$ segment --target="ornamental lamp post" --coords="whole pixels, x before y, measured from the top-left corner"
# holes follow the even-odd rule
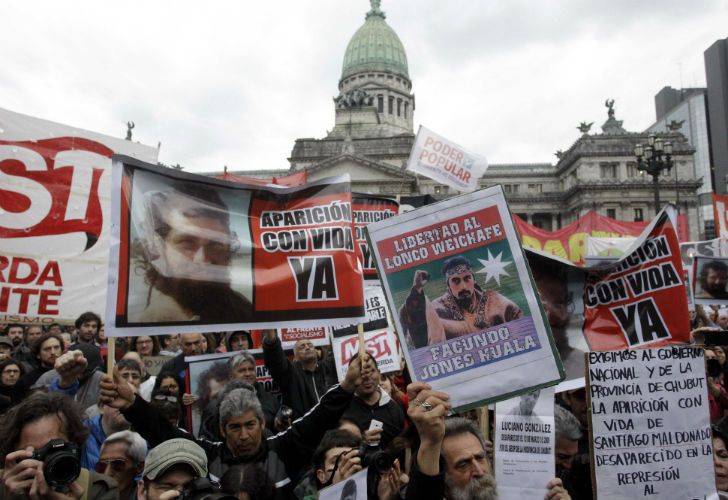
[[[653,177],[654,197],[656,215],[660,209],[659,188],[659,179],[660,173],[664,170],[670,171],[673,166],[672,154],[673,152],[673,144],[669,141],[665,141],[654,134],[649,134],[647,145],[637,144],[634,149],[634,153],[637,161],[637,169],[642,172],[645,172]]]

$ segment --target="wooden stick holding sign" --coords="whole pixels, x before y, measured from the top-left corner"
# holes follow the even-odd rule
[[[115,364],[115,337],[107,337],[107,346],[108,350],[107,355],[107,374],[112,375],[113,377],[113,372]]]
[[[365,346],[364,327],[363,323],[359,323],[357,327],[357,331],[359,340],[359,355],[362,365],[365,360],[366,350]]]

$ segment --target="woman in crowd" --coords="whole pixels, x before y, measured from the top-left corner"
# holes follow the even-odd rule
[[[714,465],[716,481],[716,485],[720,499],[728,499],[728,450],[727,448],[728,440],[720,428],[714,425],[712,428],[712,438]]]
[[[159,339],[155,336],[142,336],[138,337],[132,337],[131,346],[131,350],[137,352],[143,358],[149,356],[155,356],[159,355],[160,350]]]
[[[12,405],[18,402],[23,395],[18,393],[16,388],[17,384],[24,372],[22,364],[12,358],[8,358],[0,362],[0,412],[4,412]]]

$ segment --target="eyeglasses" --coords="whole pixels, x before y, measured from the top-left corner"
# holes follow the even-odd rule
[[[119,473],[124,471],[126,467],[127,459],[125,458],[114,458],[116,459],[101,460],[96,464],[95,468],[96,472],[102,474],[106,472],[107,466],[111,467],[112,471]]]
[[[159,394],[158,394],[154,396],[154,400],[164,401],[164,400],[176,403],[177,401],[178,403],[178,398],[175,396],[171,395]]]

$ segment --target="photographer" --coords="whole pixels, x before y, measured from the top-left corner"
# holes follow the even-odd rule
[[[352,363],[344,380],[340,386],[335,386],[322,396],[320,403],[301,419],[294,421],[292,427],[272,437],[264,439],[265,421],[262,408],[252,389],[235,389],[226,395],[220,405],[220,431],[223,441],[215,442],[202,439],[194,440],[204,449],[210,464],[210,472],[219,478],[232,465],[242,463],[258,463],[266,470],[268,477],[276,483],[278,498],[291,498],[292,485],[290,476],[296,477],[309,462],[310,454],[306,449],[315,445],[327,429],[335,427],[344,410],[351,401],[353,394],[360,382],[361,362],[357,360]],[[142,436],[152,445],[177,437],[193,440],[191,435],[175,428],[152,407],[141,398],[137,397],[129,384],[120,379],[116,370],[113,378],[105,376],[101,384],[102,399],[108,404],[121,409],[126,418]]]
[[[207,465],[207,458],[203,449],[190,440],[177,438],[165,441],[151,450],[146,458],[142,478],[137,484],[137,500],[167,500],[177,498],[198,478],[205,478],[208,472]]]
[[[709,397],[709,403],[711,423],[715,422],[724,416],[726,409],[728,409],[728,394],[722,384],[721,380],[723,371],[715,353],[712,349],[705,348],[704,353],[706,361],[706,374]]]
[[[109,477],[80,467],[79,455],[88,434],[82,422],[78,405],[65,395],[54,393],[38,393],[30,396],[4,415],[0,424],[0,454],[6,457],[2,474],[3,485],[0,496],[3,500],[38,498],[58,500],[87,498],[97,500],[116,500],[119,494],[116,483]],[[53,444],[64,444],[49,452],[47,446],[51,440],[59,440]],[[77,467],[78,475],[65,473]]]

